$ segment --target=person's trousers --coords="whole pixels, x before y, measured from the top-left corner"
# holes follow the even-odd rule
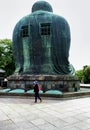
[[[37,97],[40,101],[41,99],[39,93],[40,92],[35,92],[35,102],[37,102]]]

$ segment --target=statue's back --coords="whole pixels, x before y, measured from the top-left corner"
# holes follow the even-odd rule
[[[21,49],[21,54],[18,53],[18,55],[14,54],[15,55],[16,63],[17,67],[16,67],[19,72],[33,74],[74,74],[74,70],[72,66],[69,63],[68,59],[69,55],[70,41],[70,29],[68,24],[66,20],[60,16],[58,16],[52,13],[51,8],[47,8],[51,12],[44,10],[47,9],[43,6],[41,7],[45,9],[39,10],[37,6],[36,6],[32,8],[32,13],[29,15],[21,19],[17,25],[16,31],[14,31],[13,39],[14,43],[13,47],[15,51],[17,47]]]

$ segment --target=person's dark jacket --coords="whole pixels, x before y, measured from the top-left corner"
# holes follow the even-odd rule
[[[39,92],[38,85],[37,83],[34,87],[34,92],[37,93]]]

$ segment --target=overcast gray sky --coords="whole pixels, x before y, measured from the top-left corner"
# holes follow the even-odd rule
[[[68,22],[70,26],[71,34],[71,43],[69,60],[71,64],[75,67],[76,70],[81,69],[85,65],[90,65],[89,54],[90,56],[90,13],[90,0],[45,0],[51,4],[53,9],[54,13],[64,17]],[[31,13],[31,11],[32,5],[38,0],[0,0],[0,39],[8,38],[12,39],[12,34],[16,23],[24,16]]]

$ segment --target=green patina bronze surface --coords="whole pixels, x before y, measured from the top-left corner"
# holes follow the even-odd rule
[[[22,18],[16,25],[13,32],[13,52],[15,60],[16,68],[15,73],[23,74],[38,74],[57,75],[74,75],[75,73],[75,71],[72,65],[70,64],[68,58],[69,58],[70,40],[71,42],[70,33],[70,28],[67,21],[62,17],[55,14],[53,14],[53,12],[52,8],[50,4],[44,1],[39,1],[35,3],[32,8],[32,13]]]

